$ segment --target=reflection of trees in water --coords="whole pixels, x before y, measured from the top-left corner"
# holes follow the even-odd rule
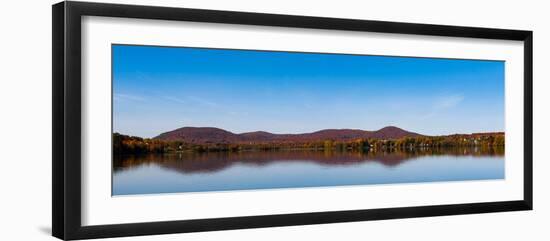
[[[237,152],[182,153],[162,154],[135,155],[115,156],[113,164],[114,170],[118,171],[143,165],[155,164],[161,167],[181,172],[188,173],[214,172],[222,170],[236,164],[256,165],[260,166],[275,163],[309,162],[321,165],[350,165],[370,162],[374,162],[389,166],[395,166],[418,157],[427,156],[504,156],[504,148],[485,148],[471,147],[469,148],[418,148],[406,150],[395,150],[380,152],[339,152],[331,151],[327,152],[321,151],[261,151]]]

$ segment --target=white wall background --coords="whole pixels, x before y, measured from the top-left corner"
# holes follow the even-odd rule
[[[267,1],[241,0],[132,0],[119,0],[110,2],[175,6],[197,8],[304,15],[425,23],[534,30],[534,97],[535,101],[534,143],[534,211],[392,220],[228,231],[122,238],[116,240],[246,240],[332,240],[336,239],[357,240],[373,239],[382,240],[550,240],[548,225],[550,218],[550,178],[550,159],[545,152],[546,136],[550,135],[550,117],[547,105],[550,101],[550,73],[547,60],[550,55],[550,19],[545,1],[489,1],[387,0],[374,2],[345,0],[331,1],[309,0],[271,0]],[[32,1],[9,1],[2,5],[0,16],[0,145],[2,152],[0,159],[0,240],[56,240],[48,234],[51,230],[51,12],[51,6],[55,1],[36,0]]]

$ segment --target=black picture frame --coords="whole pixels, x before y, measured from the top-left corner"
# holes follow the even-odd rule
[[[330,223],[465,214],[527,210],[531,210],[533,202],[532,181],[532,138],[533,106],[532,67],[533,35],[532,31],[451,26],[345,19],[254,13],[128,5],[67,1],[58,3],[52,6],[53,41],[52,46],[53,78],[52,163],[52,230],[53,236],[63,239],[80,239],[191,232],[251,228]],[[322,29],[439,36],[444,36],[524,41],[524,192],[522,200],[511,200],[507,201],[393,208],[305,213],[170,221],[137,223],[90,226],[81,226],[81,80],[81,20],[82,16],[95,16],[218,23]]]

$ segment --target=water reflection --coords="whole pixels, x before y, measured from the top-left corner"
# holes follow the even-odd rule
[[[504,179],[504,150],[475,148],[455,148],[453,149],[419,149],[403,151],[375,152],[344,152],[298,151],[236,152],[183,153],[131,156],[114,156],[113,172],[112,195],[171,193],[215,191],[247,190],[277,188],[295,188],[352,185],[408,183],[500,179]]]
[[[389,167],[396,166],[419,157],[428,156],[456,156],[454,157],[467,156],[479,157],[488,156],[504,156],[504,149],[486,148],[470,147],[472,148],[442,148],[432,149],[426,148],[406,150],[400,150],[373,152],[347,152],[301,151],[297,150],[291,151],[224,152],[194,153],[181,153],[115,156],[113,163],[115,173],[144,165],[154,164],[165,168],[183,173],[209,173],[221,171],[234,165],[239,164],[263,166],[273,163],[296,162],[307,162],[319,165],[335,166],[342,165],[351,165],[369,162],[374,162],[382,164]]]

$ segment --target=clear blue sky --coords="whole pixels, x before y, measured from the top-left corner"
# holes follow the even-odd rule
[[[189,48],[113,45],[113,130],[120,133],[145,137],[153,137],[161,133],[185,126],[216,127],[237,133],[262,130],[277,133],[299,133],[331,128],[345,128],[374,130],[391,125],[428,135],[498,131],[504,131],[504,61],[492,61],[349,55]]]

